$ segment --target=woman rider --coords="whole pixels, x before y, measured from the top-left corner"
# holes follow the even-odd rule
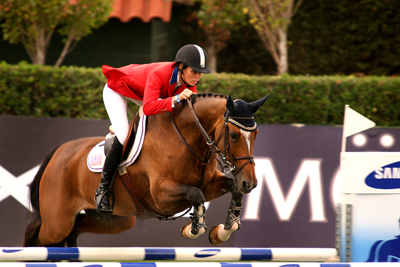
[[[131,100],[140,106],[139,113],[143,113],[147,116],[172,111],[176,104],[189,98],[193,93],[197,93],[196,86],[201,77],[202,73],[210,73],[208,66],[208,58],[205,50],[199,46],[194,44],[189,44],[184,46],[178,51],[174,62],[162,62],[139,65],[133,64],[118,68],[103,65],[102,70],[107,80],[103,93],[104,104],[106,109],[115,133],[114,139],[105,161],[101,178],[100,184],[95,193],[95,201],[98,212],[106,213],[110,213],[114,212],[110,204],[108,195],[110,190],[110,185],[121,159],[123,146],[129,131],[129,123],[127,115],[127,99]]]

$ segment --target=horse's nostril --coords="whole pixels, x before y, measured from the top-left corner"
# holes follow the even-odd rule
[[[247,190],[248,185],[246,181],[243,181],[242,184],[242,188],[246,190]]]

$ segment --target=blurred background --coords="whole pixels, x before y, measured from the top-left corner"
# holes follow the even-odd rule
[[[391,0],[360,0],[356,1],[340,0],[267,1],[233,0],[120,0],[74,1],[70,0],[70,4],[80,3],[96,5],[97,9],[91,8],[92,13],[97,12],[97,18],[92,20],[80,18],[94,15],[88,13],[89,6],[77,15],[73,20],[81,19],[86,25],[91,25],[89,34],[87,30],[76,38],[77,44],[65,57],[61,65],[70,65],[96,67],[106,64],[117,67],[133,63],[145,63],[157,61],[172,61],[178,48],[187,43],[196,43],[205,48],[215,66],[214,71],[260,75],[273,75],[278,73],[277,61],[284,63],[286,54],[288,66],[286,72],[295,75],[301,74],[318,75],[352,74],[361,75],[394,75],[400,72],[400,62],[397,45],[400,40],[400,19],[397,15],[400,10],[400,2]],[[20,35],[21,27],[32,31],[29,35],[34,35],[40,27],[31,30],[27,25],[35,23],[46,16],[47,21],[43,24],[48,37],[50,33],[49,24],[55,22],[57,18],[52,20],[49,14],[33,14],[34,7],[21,8],[28,4],[24,1],[0,1],[4,7],[9,2],[21,5],[16,13],[7,15],[7,9],[3,8],[0,20],[3,24],[3,37],[0,43],[0,59],[14,65],[22,60],[31,61]],[[57,21],[46,49],[45,65],[54,65],[59,57],[69,33],[65,26],[72,21]],[[45,1],[55,6],[67,1]],[[20,22],[22,14],[29,17],[24,21]],[[31,2],[39,6],[42,1],[36,0]],[[13,26],[19,19],[21,26]],[[76,8],[69,12],[79,13]],[[260,14],[256,14],[255,10],[259,10]]]

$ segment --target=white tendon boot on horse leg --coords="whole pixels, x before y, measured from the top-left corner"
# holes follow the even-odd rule
[[[225,225],[221,224],[212,228],[209,235],[209,240],[211,244],[217,246],[228,240],[232,233],[240,228],[240,218],[239,218],[243,203],[242,202],[242,196],[244,195],[239,194],[235,194],[235,197],[231,201],[230,207],[229,207],[227,219]]]
[[[204,217],[205,219],[205,210],[206,210],[203,204],[201,204],[198,209],[197,208],[198,212],[196,215],[196,209],[195,207],[195,212],[191,215],[192,221],[187,224],[182,228],[181,233],[182,236],[188,239],[195,239],[201,235],[206,231],[206,227]],[[193,223],[197,219],[198,219],[198,221],[194,226]],[[195,233],[191,233],[193,229]]]
[[[218,226],[214,226],[211,230],[209,235],[209,239],[210,243],[216,246],[217,246],[228,240],[231,234],[239,228],[238,224],[235,221],[230,229],[225,229],[225,228],[224,224],[219,224]]]

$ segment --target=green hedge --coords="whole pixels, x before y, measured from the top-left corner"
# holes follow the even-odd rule
[[[251,103],[269,93],[270,97],[265,105],[256,114],[258,123],[281,124],[297,123],[325,125],[339,125],[343,123],[343,115],[344,105],[348,104],[354,109],[365,116],[376,122],[378,126],[400,126],[400,110],[398,106],[400,91],[400,78],[384,77],[324,76],[253,76],[241,74],[220,74],[204,75],[198,87],[198,92],[212,92],[230,94],[235,98],[243,99]],[[102,89],[106,81],[99,68],[66,67],[54,68],[46,66],[37,66],[24,63],[13,65],[2,62],[0,66],[0,115],[17,115],[43,117],[57,117],[90,118],[105,119],[107,115],[102,100]],[[132,103],[130,116],[138,109]]]
[[[378,126],[400,126],[400,110],[398,105],[400,92],[400,78],[384,77],[322,76],[295,76],[285,75],[281,77],[273,76],[252,76],[240,74],[217,74],[202,78],[199,91],[211,91],[229,94],[236,98],[252,101],[260,98],[266,94],[270,94],[265,107],[260,109],[257,113],[258,121],[264,123],[285,124],[296,123],[326,125],[343,124],[344,105],[348,104],[354,109],[365,116],[376,122]]]
[[[106,114],[102,101],[101,87],[104,86],[105,79],[102,76],[101,69],[95,69],[72,67],[65,67],[55,68],[47,66],[38,66],[29,64],[23,62],[17,65],[11,65],[1,62],[0,67],[0,105],[1,109],[0,113],[4,115],[18,115],[42,117],[62,117],[85,118],[105,118]]]

